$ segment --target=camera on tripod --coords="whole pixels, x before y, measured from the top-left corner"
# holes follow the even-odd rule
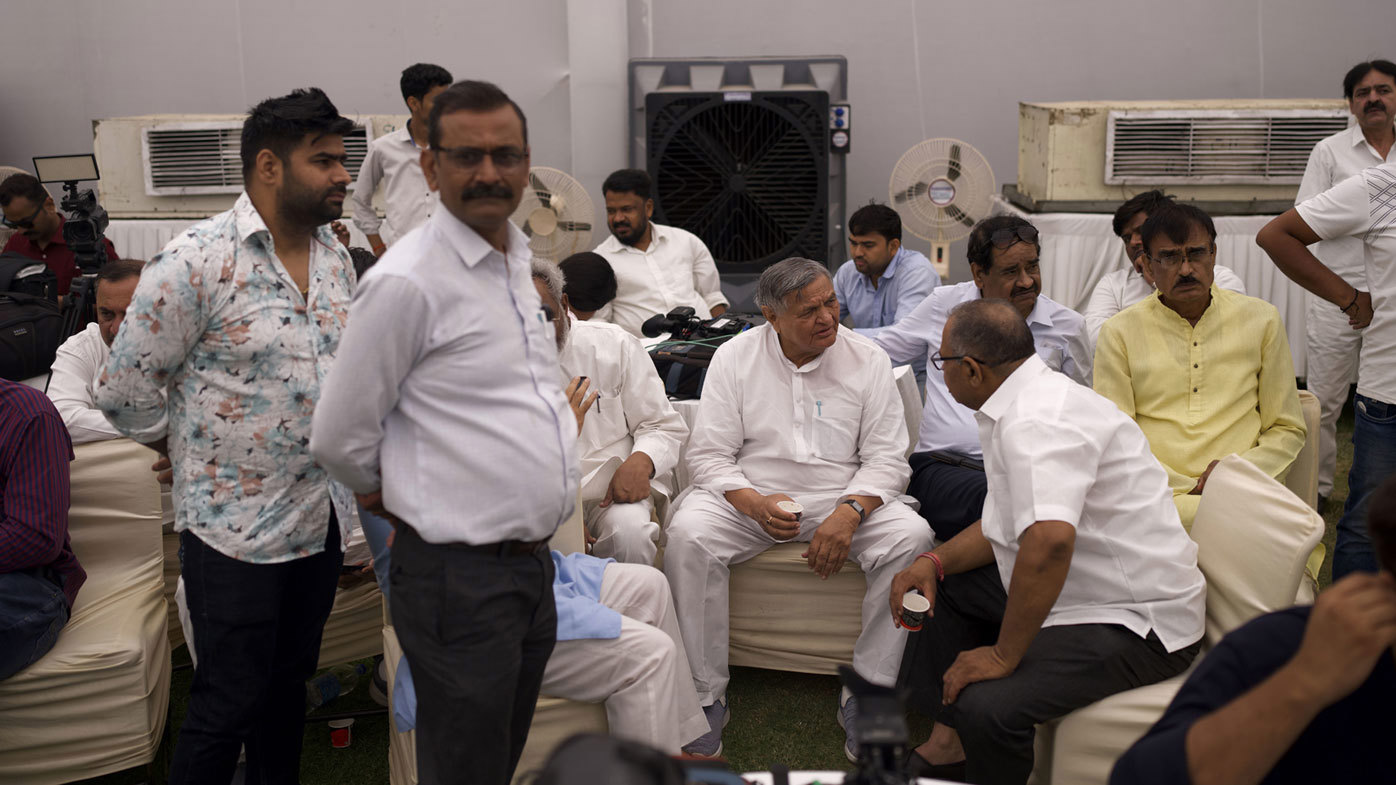
[[[78,190],[78,182],[99,180],[100,176],[95,156],[91,154],[33,157],[37,178],[44,183],[63,182],[64,195],[59,206],[67,213],[63,228],[64,242],[73,253],[77,272],[63,306],[62,339],[72,336],[95,318],[95,296],[94,277],[108,260],[105,245],[105,232],[109,224],[108,213],[100,206],[93,189]]]

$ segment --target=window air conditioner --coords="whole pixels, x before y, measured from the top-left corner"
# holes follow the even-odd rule
[[[1020,103],[1018,183],[1003,188],[1010,201],[1035,212],[1109,212],[1130,196],[1155,187],[1216,212],[1232,214],[1281,212],[1292,205],[1310,153],[1316,142],[1347,127],[1353,121],[1345,102],[1334,99],[1264,99],[1236,100]]]
[[[95,148],[102,176],[99,186],[101,202],[113,218],[201,218],[229,209],[243,188],[240,154],[240,133],[245,115],[153,115],[97,120]],[[356,178],[370,141],[405,124],[407,115],[352,115],[357,127],[345,139],[349,173]]]

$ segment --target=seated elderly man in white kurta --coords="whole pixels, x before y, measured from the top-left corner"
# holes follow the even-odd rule
[[[839,307],[827,268],[817,262],[795,257],[766,269],[759,281],[755,300],[770,323],[736,336],[718,349],[709,368],[687,457],[696,488],[679,502],[668,529],[665,562],[697,691],[709,723],[709,733],[684,749],[698,755],[718,755],[727,714],[724,697],[728,681],[728,568],[786,540],[810,543],[804,555],[812,572],[822,578],[837,571],[852,557],[867,575],[868,588],[862,607],[863,630],[854,648],[853,667],[867,680],[890,687],[895,682],[905,636],[881,610],[893,576],[931,545],[931,533],[921,518],[898,499],[909,478],[906,429],[888,355],[871,341],[838,324]],[[837,718],[849,729],[855,707],[846,693]],[[804,507],[799,517],[780,505],[792,501]]]

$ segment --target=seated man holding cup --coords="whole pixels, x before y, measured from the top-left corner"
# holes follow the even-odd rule
[[[854,647],[853,666],[861,676],[879,685],[892,686],[900,664],[904,635],[880,610],[895,573],[931,544],[931,532],[917,514],[899,500],[909,475],[906,429],[888,355],[869,340],[838,324],[839,306],[827,267],[818,262],[793,257],[767,268],[759,279],[755,299],[769,323],[735,336],[718,349],[709,367],[687,458],[695,488],[678,503],[668,529],[665,562],[697,691],[708,718],[709,732],[684,750],[694,755],[717,755],[727,717],[729,564],[750,559],[779,542],[809,542],[804,555],[812,572],[825,579],[850,559],[855,559],[867,576],[868,587],[862,607],[863,630]],[[855,706],[845,693],[838,720],[849,731]]]
[[[889,595],[893,618],[915,624],[922,619],[903,616],[908,590],[919,589],[925,630],[910,639],[901,679],[913,692],[914,705],[937,721],[928,740],[909,755],[909,775],[984,783],[1025,783],[1032,770],[1035,726],[1112,694],[1164,680],[1184,671],[1196,655],[1203,635],[1206,585],[1196,562],[1197,546],[1181,528],[1166,477],[1138,426],[1107,399],[1055,372],[1035,353],[1032,333],[1012,305],[1004,300],[973,300],[954,307],[944,329],[940,352],[930,358],[958,402],[976,411],[989,487],[982,518],[896,576]]]

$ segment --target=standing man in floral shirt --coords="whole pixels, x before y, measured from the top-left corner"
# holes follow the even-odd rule
[[[351,492],[329,479],[308,451],[312,415],[337,347],[356,281],[348,253],[325,225],[340,216],[349,181],[343,135],[353,127],[320,89],[310,87],[254,106],[242,129],[241,150],[245,188],[232,209],[191,227],[156,256],[143,273],[97,389],[96,402],[118,431],[170,457],[188,605],[200,656],[172,765],[171,783],[229,783],[242,745],[247,747],[247,782],[298,782],[305,680],[313,674],[342,559],[341,541],[355,509]]]

